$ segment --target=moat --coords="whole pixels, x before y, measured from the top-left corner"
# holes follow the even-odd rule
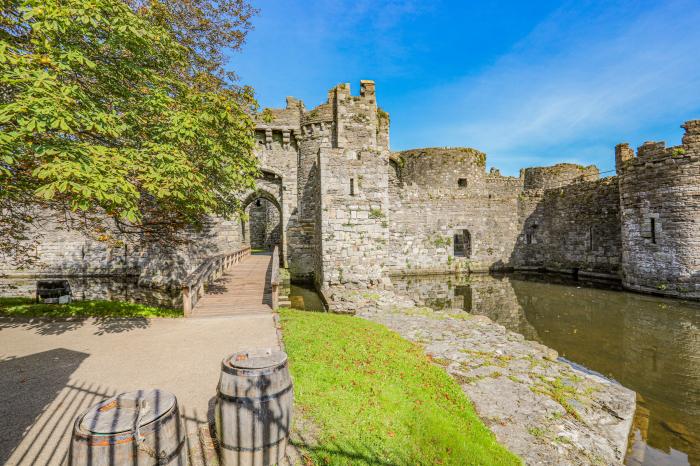
[[[637,392],[637,407],[626,465],[700,465],[700,304],[624,292],[604,284],[567,281],[558,276],[512,274],[499,276],[475,274],[468,276],[393,277],[394,286],[421,305],[437,309],[459,309],[468,313],[484,315],[509,329],[557,350],[561,358],[608,377]]]
[[[522,274],[493,275],[473,274],[393,277],[392,281],[399,293],[407,295],[419,305],[439,310],[449,309],[487,317],[509,329],[558,351],[560,356],[573,364],[615,380],[637,393],[637,407],[626,461],[627,465],[700,465],[700,303],[661,298],[622,291],[612,284],[567,280],[558,275]],[[134,280],[90,279],[70,280],[74,293],[80,299],[106,299],[134,301],[167,306],[176,304],[177,297],[161,291],[138,287]],[[317,295],[306,287],[293,285],[289,291],[292,307],[318,311],[322,305]],[[35,281],[31,279],[2,279],[0,283],[0,296],[30,294]]]

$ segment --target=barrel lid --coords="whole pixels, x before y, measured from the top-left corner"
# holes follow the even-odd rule
[[[234,368],[243,369],[261,369],[280,365],[286,362],[287,356],[285,352],[276,350],[256,350],[252,351],[248,351],[235,353],[229,356],[224,359],[224,365]]]
[[[175,396],[167,391],[156,389],[150,390],[139,390],[120,394],[116,396],[103,401],[91,407],[84,416],[80,424],[82,430],[97,434],[115,434],[134,430],[137,421],[140,414],[139,428],[161,417],[172,409],[176,402]]]

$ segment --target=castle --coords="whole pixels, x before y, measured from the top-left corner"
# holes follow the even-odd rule
[[[313,281],[319,289],[381,287],[390,285],[390,275],[528,269],[617,278],[629,289],[700,300],[700,120],[685,122],[682,145],[668,148],[662,143],[644,143],[636,153],[625,143],[615,147],[616,176],[601,178],[597,167],[569,164],[521,169],[519,177],[501,176],[497,169],[485,170],[486,154],[470,148],[434,148],[392,152],[389,147],[389,115],[377,106],[374,81],[361,81],[359,95],[352,95],[349,84],[341,84],[328,91],[328,101],[309,111],[301,101],[288,96],[285,109],[266,109],[256,116],[256,142],[262,175],[256,191],[244,194],[251,221],[213,221],[206,232],[193,235],[192,244],[176,252],[135,247],[117,252],[65,231],[47,237],[38,251],[42,266],[23,273],[139,273],[144,284],[173,284],[207,256],[261,241],[280,244],[282,263],[287,266],[293,280]],[[0,273],[17,273],[6,264]]]

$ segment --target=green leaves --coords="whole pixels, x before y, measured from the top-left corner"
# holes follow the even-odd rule
[[[186,45],[179,43],[164,14],[155,4],[141,5],[137,12],[122,0],[8,0],[0,25],[0,178],[0,207],[7,192],[24,192],[23,202],[34,202],[128,222],[134,228],[149,228],[160,224],[178,228],[201,222],[205,215],[233,216],[239,208],[237,193],[252,188],[257,171],[257,160],[253,155],[253,124],[245,110],[255,105],[251,90],[200,84],[217,81],[215,76],[204,76]]]

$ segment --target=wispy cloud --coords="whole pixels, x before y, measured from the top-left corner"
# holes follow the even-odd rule
[[[401,0],[257,0],[262,12],[243,52],[232,57],[232,66],[246,83],[254,85],[263,106],[283,106],[284,96],[292,94],[303,99],[310,108],[326,100],[326,90],[338,83],[370,78],[377,80],[379,103],[392,114],[392,145],[394,149],[428,146],[471,146],[488,152],[488,163],[514,175],[521,167],[561,162],[595,163],[605,170],[613,165],[612,147],[621,140],[636,144],[648,139],[678,141],[682,121],[700,116],[700,0],[567,0],[559,7],[554,0],[528,3],[516,0],[493,2]]]
[[[668,121],[668,117],[700,110],[700,7],[696,0],[684,1],[667,1],[639,9],[639,1],[609,9],[591,2],[582,8],[582,2],[569,3],[540,23],[530,34],[478,75],[465,77],[445,86],[428,89],[416,101],[430,103],[424,113],[442,116],[424,125],[424,130],[411,136],[413,140],[434,139],[436,132],[446,145],[470,145],[486,150],[490,155],[490,162],[503,166],[511,173],[526,160],[550,162],[557,151],[568,151],[560,159],[585,162],[584,157],[598,161],[590,152],[608,147],[604,156],[609,156],[611,137],[624,137],[661,121],[676,126],[681,121]]]

